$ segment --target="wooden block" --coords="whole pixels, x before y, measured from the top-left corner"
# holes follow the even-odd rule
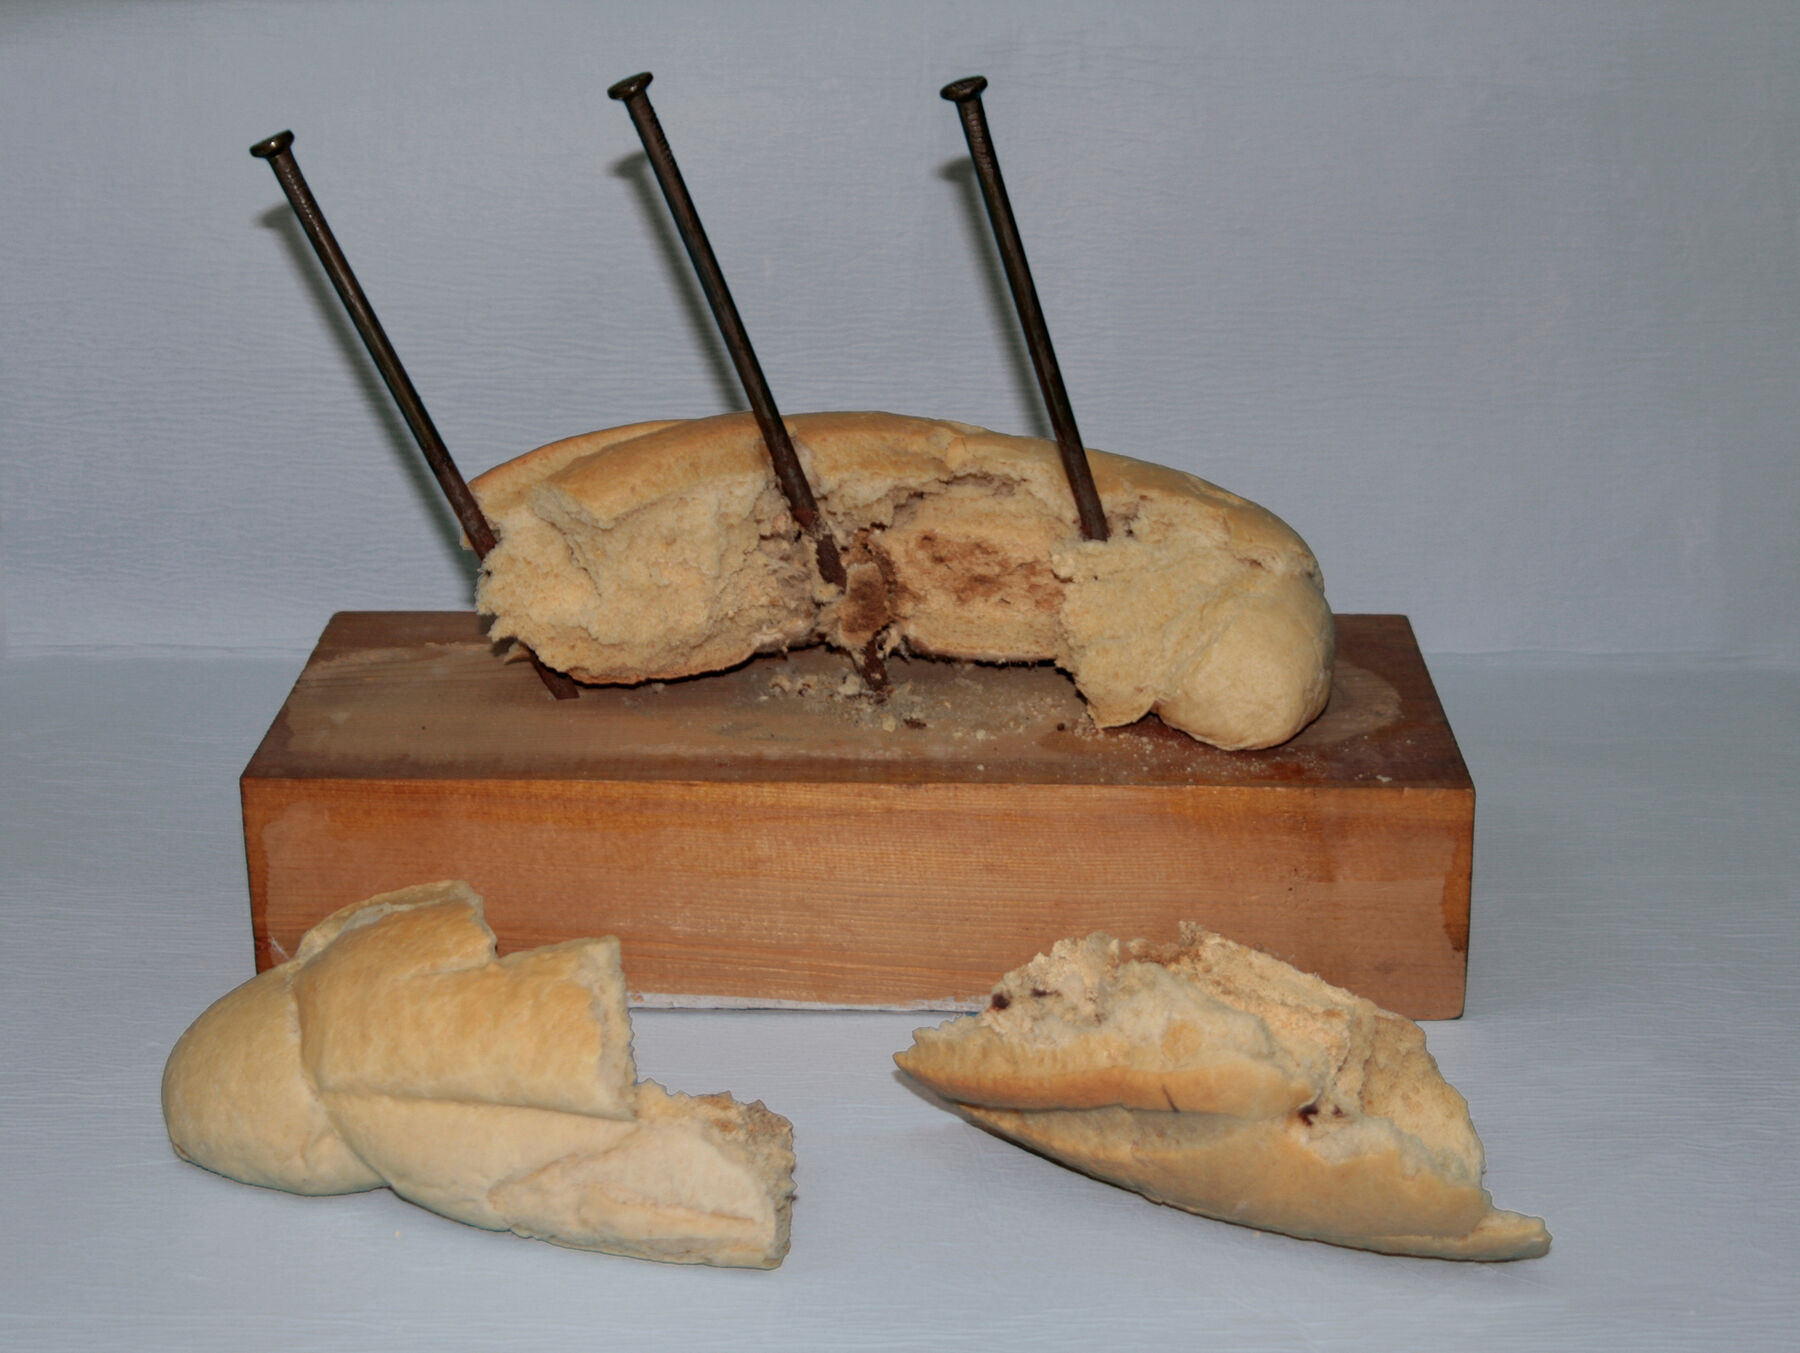
[[[1070,681],[1053,669],[896,660],[887,704],[842,695],[848,662],[821,649],[759,659],[725,674],[630,688],[585,688],[578,702],[553,702],[526,664],[501,662],[472,613],[342,613],[335,616],[241,781],[258,968],[283,960],[309,926],[339,907],[385,890],[441,878],[466,878],[484,897],[503,952],[587,934],[619,934],[633,995],[650,1003],[965,1008],[982,1003],[995,978],[1061,938],[1095,930],[1162,940],[1191,918],[1416,1018],[1456,1017],[1463,1001],[1475,792],[1404,616],[1339,616],[1337,681],[1328,711],[1293,743],[1261,753],[1221,753],[1149,719],[1119,730],[1094,730]]]

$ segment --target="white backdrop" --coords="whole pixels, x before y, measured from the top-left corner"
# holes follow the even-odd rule
[[[14,3],[0,7],[0,634],[9,652],[166,645],[303,650],[334,609],[465,607],[473,570],[405,432],[303,246],[253,141],[292,126],[298,159],[453,452],[469,474],[548,440],[603,425],[742,406],[623,114],[604,88],[640,68],[657,73],[652,93],[784,410],[876,406],[1032,432],[1044,428],[941,83],[976,71],[1079,419],[1089,444],[1186,467],[1273,507],[1314,544],[1338,610],[1405,611],[1434,652],[1557,651],[1800,660],[1800,10],[1784,0],[1737,4],[870,4]]]

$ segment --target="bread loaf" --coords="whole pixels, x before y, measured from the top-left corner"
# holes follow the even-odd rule
[[[558,442],[491,470],[471,485],[501,540],[484,560],[476,598],[497,639],[522,639],[546,663],[587,683],[629,683],[723,669],[758,654],[822,641],[855,654],[870,649],[985,662],[1053,662],[1071,674],[1099,726],[1127,724],[1151,712],[1197,738],[1228,749],[1269,746],[1289,739],[1322,710],[1329,692],[1334,636],[1317,563],[1300,538],[1268,511],[1187,474],[1102,452],[1088,453],[1112,533],[1108,542],[1083,540],[1054,444],[953,423],[877,413],[828,413],[787,419],[795,445],[847,565],[844,589],[820,578],[811,546],[798,535],[750,414],[635,425]]]
[[[233,990],[202,1014],[178,1041],[164,1070],[163,1109],[174,1149],[186,1159],[244,1182],[309,1194],[352,1192],[387,1185],[402,1196],[457,1220],[575,1247],[670,1261],[767,1268],[779,1264],[787,1249],[793,1161],[790,1124],[757,1103],[673,1094],[636,1078],[617,940],[578,940],[499,958],[478,897],[465,883],[445,882],[385,894],[335,913],[306,934],[295,957]]]
[[[896,1063],[983,1126],[1087,1173],[1201,1215],[1358,1248],[1457,1259],[1514,1259],[1544,1254],[1550,1239],[1541,1220],[1495,1209],[1481,1182],[1485,1158],[1462,1097],[1442,1079],[1417,1024],[1271,957],[1189,925],[1178,944],[1123,943],[1103,934],[1061,942],[1000,981],[985,1012],[918,1032]]]

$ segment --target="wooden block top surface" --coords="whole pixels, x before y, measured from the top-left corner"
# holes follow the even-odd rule
[[[844,656],[820,648],[762,657],[724,673],[630,687],[584,687],[579,701],[554,702],[525,663],[501,660],[474,612],[343,612],[333,616],[286,703],[245,772],[245,778],[777,780],[813,781],[1470,788],[1469,778],[1405,616],[1340,615],[1334,692],[1325,714],[1288,744],[1261,752],[1223,752],[1195,741],[1150,717],[1122,729],[1093,727],[1070,678],[1048,665],[1002,667],[898,657],[890,663],[895,692],[884,704],[844,693],[852,670]]]

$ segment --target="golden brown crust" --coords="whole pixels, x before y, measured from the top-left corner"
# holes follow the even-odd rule
[[[798,537],[749,414],[623,428],[553,444],[480,476],[472,485],[502,538],[484,565],[477,605],[495,618],[494,637],[523,639],[547,662],[587,682],[629,682],[715,670],[762,652],[821,641],[855,652],[873,638],[884,649],[979,661],[1053,661],[1070,672],[1102,726],[1131,722],[1150,712],[1220,747],[1266,746],[1289,738],[1324,707],[1334,644],[1317,564],[1299,537],[1269,512],[1186,473],[1096,451],[1089,458],[1114,535],[1107,543],[1082,540],[1054,444],[953,423],[877,412],[796,415],[786,421],[825,515],[853,570],[850,598],[825,584]]]

